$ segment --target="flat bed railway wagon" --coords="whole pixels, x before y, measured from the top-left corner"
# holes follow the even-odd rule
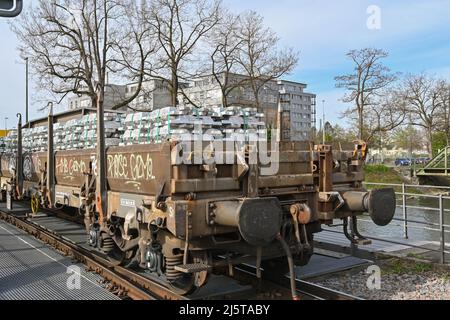
[[[377,225],[386,225],[392,220],[395,209],[395,192],[391,189],[366,191],[363,187],[364,176],[362,168],[365,158],[366,147],[363,142],[346,145],[315,145],[311,143],[266,142],[271,161],[263,165],[258,155],[255,162],[251,160],[256,148],[245,143],[229,152],[225,142],[201,143],[202,157],[192,142],[167,142],[106,148],[106,193],[98,192],[99,167],[96,150],[52,151],[24,154],[1,154],[2,180],[13,184],[16,198],[30,198],[33,204],[51,208],[69,207],[77,210],[84,218],[89,245],[106,254],[113,263],[142,269],[184,295],[206,284],[211,273],[227,272],[236,264],[253,263],[266,274],[293,272],[293,265],[306,265],[313,252],[313,234],[321,231],[322,224],[332,224],[334,219],[342,219],[345,233],[351,242],[360,243],[368,242],[357,231],[357,216],[368,212]],[[15,174],[15,163],[23,163],[23,175]]]

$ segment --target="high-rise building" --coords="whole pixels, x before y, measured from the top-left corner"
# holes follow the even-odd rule
[[[304,92],[307,86],[306,84],[283,80],[279,80],[278,85],[280,100],[282,131],[282,141],[303,141],[311,139],[312,131],[315,126],[315,119],[316,95]]]

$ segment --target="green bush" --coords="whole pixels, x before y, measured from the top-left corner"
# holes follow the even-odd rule
[[[447,139],[446,134],[442,132],[433,133],[432,146],[433,157],[435,157],[438,155],[439,151],[440,150],[444,149],[447,145]]]

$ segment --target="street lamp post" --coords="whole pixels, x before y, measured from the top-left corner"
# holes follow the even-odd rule
[[[5,131],[9,130],[8,129],[7,124],[7,120],[10,118],[6,117],[5,118]]]
[[[326,128],[325,122],[326,124],[325,119],[326,121],[325,114],[325,100],[322,100],[323,106],[323,121],[322,119],[323,127],[322,129],[323,133],[323,145],[325,145],[326,141],[326,135],[325,126]]]
[[[27,57],[25,58],[26,66],[26,106],[25,119],[28,126],[29,123],[29,58]]]

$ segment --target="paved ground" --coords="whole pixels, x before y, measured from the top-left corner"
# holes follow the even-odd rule
[[[99,283],[101,278],[96,275],[85,271],[84,266],[80,264],[74,264],[71,259],[63,256],[34,238],[12,226],[0,221],[0,300],[115,300],[119,298],[107,290]]]

